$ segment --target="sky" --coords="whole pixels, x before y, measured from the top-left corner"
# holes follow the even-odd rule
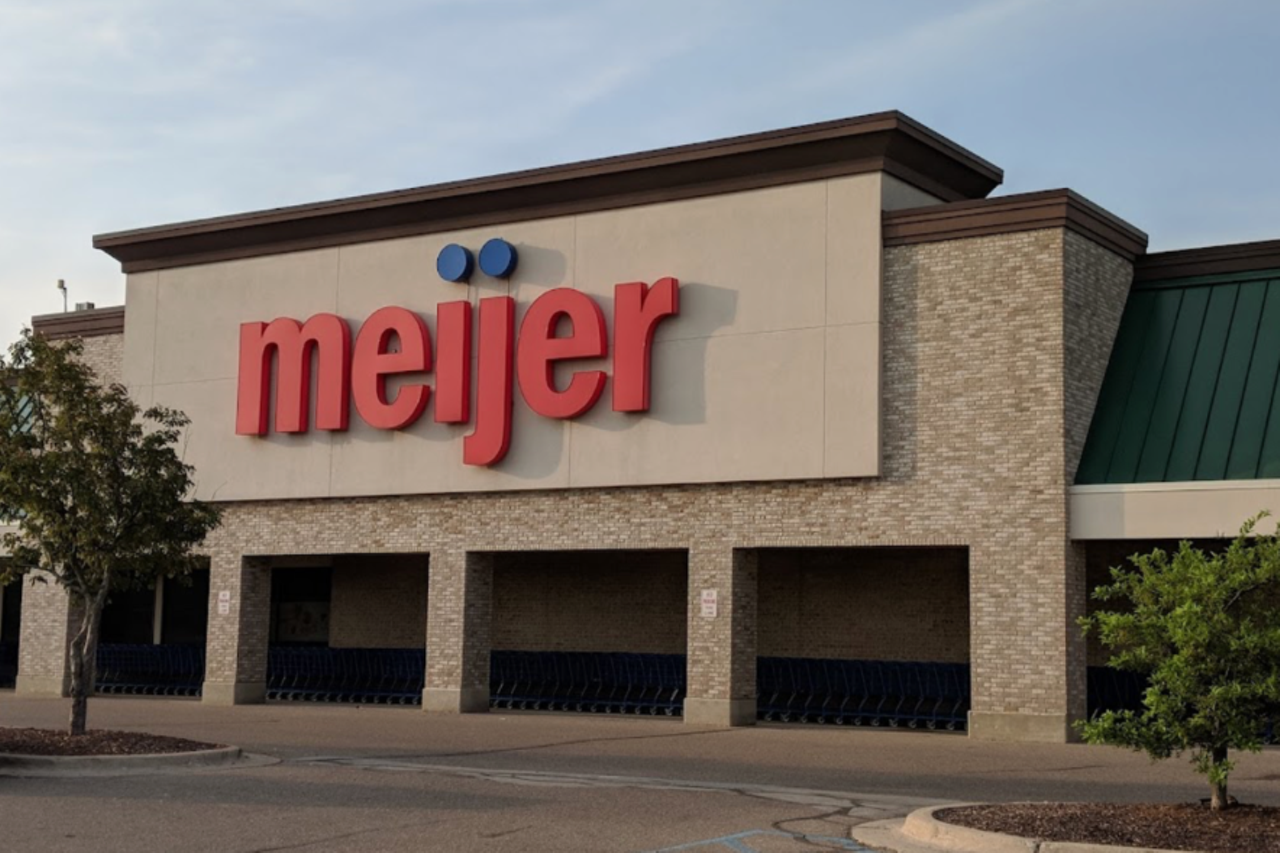
[[[488,175],[894,109],[902,111],[1005,169],[1005,182],[993,195],[1069,187],[1149,233],[1152,251],[1280,238],[1280,4],[1270,0],[935,0],[282,0],[0,0],[0,346],[11,342],[31,316],[63,310],[56,279],[66,279],[72,303],[121,304],[125,281],[116,262],[90,246],[94,234]]]

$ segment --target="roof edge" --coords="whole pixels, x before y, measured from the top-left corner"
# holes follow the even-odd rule
[[[1003,180],[1002,170],[900,112],[893,111],[692,144],[409,189],[97,235],[92,244],[120,261],[127,273],[429,233],[698,197],[875,171],[889,171],[948,201],[984,197]]]
[[[1131,262],[1144,255],[1148,241],[1146,233],[1068,188],[1043,191],[885,212],[883,216],[884,246],[908,245],[1053,228],[1066,228],[1087,238]]]
[[[1212,246],[1155,253],[1145,256],[1135,268],[1135,282],[1141,282],[1280,269],[1280,240],[1253,242]]]
[[[53,340],[78,337],[83,338],[107,336],[123,333],[125,324],[125,306],[112,306],[102,308],[53,314],[39,315],[32,318],[31,325],[34,332],[48,339]]]

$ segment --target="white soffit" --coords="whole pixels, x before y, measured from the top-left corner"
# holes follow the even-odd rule
[[[1273,517],[1259,525],[1260,532],[1271,533],[1276,527],[1276,514],[1280,514],[1280,479],[1165,483],[1117,484],[1074,486],[1069,490],[1069,537],[1078,540],[1174,539],[1233,537],[1246,519],[1264,510],[1272,511]]]

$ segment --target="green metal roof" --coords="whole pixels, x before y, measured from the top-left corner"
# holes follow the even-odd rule
[[[1077,484],[1280,478],[1280,397],[1277,393],[1277,376],[1280,371],[1280,270],[1136,283],[1128,298],[1076,478]]]
[[[21,433],[31,430],[34,408],[34,404],[28,397],[19,397],[13,402],[14,408],[10,422],[16,424],[16,431]]]

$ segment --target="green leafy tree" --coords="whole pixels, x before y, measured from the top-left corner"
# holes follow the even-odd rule
[[[194,565],[192,551],[220,521],[220,510],[190,498],[193,471],[174,450],[189,420],[182,413],[158,406],[142,412],[120,384],[103,387],[83,360],[80,341],[52,343],[26,330],[5,358],[0,355],[0,516],[17,525],[3,540],[11,556],[0,571],[0,583],[28,573],[37,581],[57,583],[67,591],[76,621],[68,655],[72,704],[69,727],[72,736],[85,733],[88,701],[95,681],[95,660],[103,610],[113,590],[149,587],[160,577],[187,577]]]
[[[1213,810],[1228,807],[1227,784],[1234,765],[1228,750],[1260,751],[1266,718],[1280,707],[1280,536],[1253,534],[1264,513],[1244,523],[1238,536],[1224,552],[1208,553],[1184,541],[1172,555],[1160,549],[1128,558],[1131,565],[1111,569],[1112,583],[1094,590],[1095,600],[1122,603],[1118,609],[1101,611],[1080,620],[1086,632],[1093,631],[1112,652],[1110,666],[1146,675],[1150,679],[1141,711],[1109,711],[1078,725],[1086,742],[1120,745],[1148,753],[1154,761],[1189,751],[1195,770],[1208,778]]]

